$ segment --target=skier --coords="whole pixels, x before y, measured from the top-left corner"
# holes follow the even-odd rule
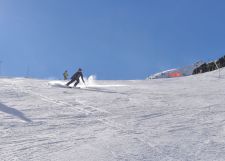
[[[83,75],[82,70],[80,67],[77,72],[71,77],[71,81],[70,81],[65,85],[68,86],[75,81],[77,82],[74,84],[74,86],[75,88],[80,81],[79,78],[81,77],[82,80],[85,85],[85,82],[83,78]]]
[[[69,76],[67,70],[65,70],[64,74],[63,72],[64,80],[67,80],[68,76]]]

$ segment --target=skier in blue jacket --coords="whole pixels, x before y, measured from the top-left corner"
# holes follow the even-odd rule
[[[85,85],[85,82],[83,78],[83,75],[82,70],[80,67],[77,72],[72,76],[70,81],[65,85],[68,86],[75,81],[77,82],[74,84],[74,86],[75,88],[80,81],[79,78],[81,77],[82,80]]]

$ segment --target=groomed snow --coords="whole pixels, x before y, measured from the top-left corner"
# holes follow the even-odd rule
[[[0,78],[0,161],[37,161],[198,161],[225,161],[225,69],[221,69],[221,78],[218,78],[218,71],[192,76],[169,79],[148,80],[138,81],[102,81],[88,82],[89,88],[74,89],[60,87],[56,85],[65,81],[55,81],[31,79],[19,78]]]

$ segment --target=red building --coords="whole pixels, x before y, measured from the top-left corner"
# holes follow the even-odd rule
[[[179,71],[175,71],[167,74],[169,75],[168,76],[171,78],[175,77],[179,77],[183,76],[182,73],[179,72]]]

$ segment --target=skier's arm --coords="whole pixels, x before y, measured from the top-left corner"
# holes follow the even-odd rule
[[[75,77],[75,75],[76,73],[72,75],[71,79],[74,79]]]
[[[83,78],[83,74],[81,74],[81,78],[84,84],[85,84],[85,82]]]

